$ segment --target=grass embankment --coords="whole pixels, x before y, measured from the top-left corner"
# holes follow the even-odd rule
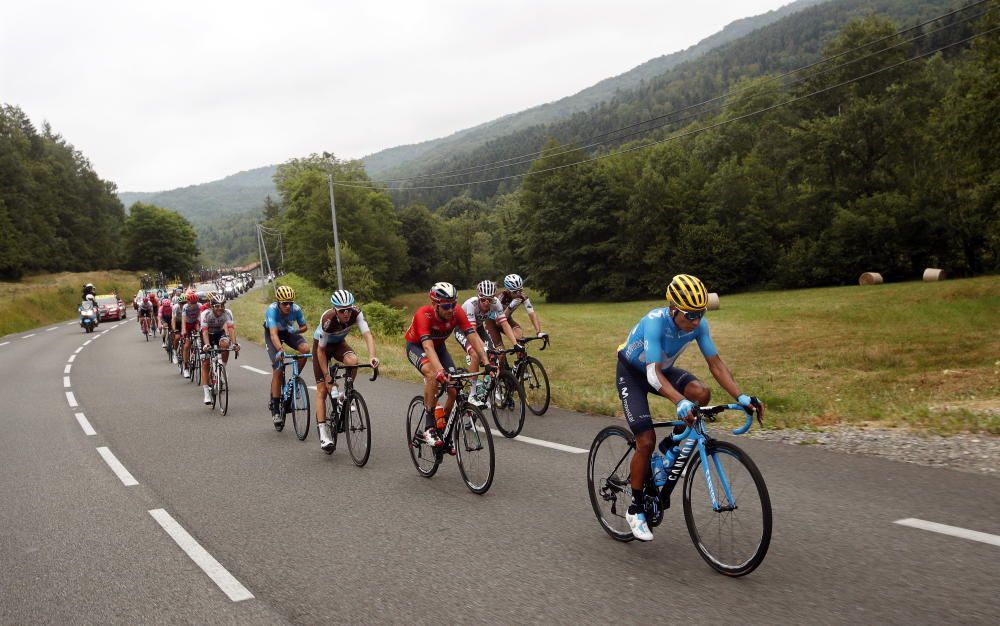
[[[708,313],[714,341],[744,390],[764,397],[769,409],[766,426],[810,428],[839,424],[871,424],[901,426],[943,433],[966,431],[1000,433],[1000,276],[930,283],[915,282],[864,287],[847,287],[743,294],[723,297],[721,310]],[[552,346],[544,352],[531,351],[544,362],[551,380],[554,405],[599,414],[622,414],[614,384],[615,351],[641,316],[664,301],[585,304],[551,304],[533,296],[545,330],[552,334]],[[385,375],[417,381],[417,373],[403,356],[402,336],[376,337]],[[717,402],[729,399],[713,381],[697,348],[692,346],[677,363],[711,384]],[[326,306],[328,294],[289,280],[304,301],[308,321],[313,325]],[[248,309],[241,316],[259,343],[262,301],[253,305],[245,298],[233,304]],[[400,295],[391,304],[407,308],[407,322],[413,309],[426,303],[426,293]],[[669,402],[652,400],[653,413],[669,417]],[[455,342],[448,341],[457,364],[465,361]],[[519,311],[517,320],[530,332],[528,317]],[[351,342],[364,353],[361,339]]]
[[[29,276],[18,282],[0,282],[0,336],[18,332],[77,317],[83,284],[92,283],[96,286],[98,295],[117,291],[128,304],[139,286],[139,275],[135,272],[116,271],[73,273],[67,272]]]

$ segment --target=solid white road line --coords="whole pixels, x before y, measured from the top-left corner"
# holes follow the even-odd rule
[[[33,337],[37,334],[33,333],[32,334],[26,335],[21,338],[24,339],[25,339]]]
[[[71,408],[75,408],[79,406],[72,391],[66,391],[66,396],[68,403]]]
[[[63,383],[65,388],[67,388],[71,387],[70,378],[69,376],[64,376]]]
[[[76,357],[75,353],[68,358],[68,363],[73,363],[74,359],[75,360]]]
[[[132,476],[124,466],[113,454],[108,447],[100,447],[96,449],[112,470],[125,486],[134,486],[139,484],[137,480]]]
[[[83,413],[78,412],[74,414],[76,418],[83,430],[86,435],[91,436],[96,435],[96,432],[91,425]]]
[[[241,365],[241,367],[247,370],[263,375],[270,375],[270,372],[265,371],[254,367],[245,365]]]
[[[178,545],[233,602],[255,598],[252,594],[209,553],[181,526],[163,509],[154,509],[147,511]]]
[[[77,354],[81,352],[83,348],[83,346],[79,346],[74,352],[74,354]]]
[[[913,518],[906,518],[893,522],[896,524],[948,535],[989,544],[1000,547],[1000,536],[937,523]]]
[[[68,363],[67,363],[64,368],[64,374],[69,374],[71,371],[72,365]]]

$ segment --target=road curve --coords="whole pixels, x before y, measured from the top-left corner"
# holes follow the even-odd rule
[[[342,445],[331,457],[320,452],[314,430],[303,443],[290,431],[274,432],[266,410],[268,377],[244,368],[268,369],[264,350],[245,341],[240,359],[230,362],[230,415],[221,417],[200,403],[201,393],[169,366],[157,340],[145,342],[132,318],[121,325],[106,322],[91,336],[68,322],[0,339],[4,436],[0,440],[0,528],[0,623],[238,622],[242,623],[393,622],[640,622],[685,613],[696,623],[739,620],[750,623],[994,623],[1000,610],[995,582],[1000,574],[1000,546],[894,523],[908,517],[1000,536],[1000,479],[763,441],[741,440],[766,477],[776,517],[771,548],[761,568],[744,579],[727,579],[707,568],[690,543],[679,506],[670,510],[651,544],[615,543],[596,524],[586,493],[586,455],[498,437],[496,482],[484,497],[467,492],[450,457],[435,478],[423,479],[414,472],[404,443],[403,413],[417,386],[394,380],[361,383],[373,418],[373,453],[367,468],[355,468]],[[554,410],[542,418],[528,415],[524,436],[586,450],[596,431],[613,419]],[[162,510],[247,593],[234,595],[204,572],[149,512]],[[127,486],[97,449],[105,448],[137,484]]]

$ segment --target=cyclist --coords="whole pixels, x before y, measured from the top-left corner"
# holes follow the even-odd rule
[[[138,320],[140,327],[140,333],[148,329],[154,314],[154,307],[148,296],[143,296],[142,301],[138,309]]]
[[[236,340],[233,315],[230,309],[225,307],[226,301],[224,294],[213,294],[211,301],[211,307],[201,312],[199,321],[203,345],[207,347],[216,347],[225,350],[231,346],[238,352],[240,347]],[[209,373],[209,360],[204,354],[201,365],[204,394],[204,403],[209,406],[212,402]],[[223,352],[221,356],[223,363],[228,363],[229,352]]]
[[[183,341],[182,362],[183,366],[181,374],[184,378],[190,376],[190,372],[187,367],[189,360],[193,338],[198,329],[200,317],[200,309],[198,305],[198,295],[192,290],[188,290],[186,297],[187,302],[182,306],[180,311],[181,329],[181,334]]]
[[[655,438],[647,395],[653,393],[667,398],[676,404],[676,416],[692,424],[695,418],[693,408],[708,404],[711,395],[710,389],[692,374],[675,366],[675,362],[691,341],[696,341],[715,380],[745,408],[758,408],[763,416],[763,406],[757,398],[742,393],[711,339],[708,322],[704,318],[707,307],[707,292],[701,280],[689,275],[680,274],[673,277],[666,291],[667,307],[653,309],[642,318],[631,331],[626,342],[618,347],[616,377],[618,392],[628,424],[636,438],[636,450],[631,461],[630,480],[633,498],[625,517],[636,539],[650,541],[652,536],[645,519],[643,503],[643,488],[655,442]]]
[[[264,325],[264,341],[271,361],[272,375],[270,394],[270,407],[273,423],[282,424],[279,407],[281,393],[280,384],[283,359],[282,354],[282,342],[302,354],[309,354],[309,347],[302,335],[308,330],[302,310],[298,305],[294,304],[295,292],[290,286],[282,285],[275,290],[276,301],[270,304],[265,312]],[[304,368],[305,358],[298,359],[299,369]]]
[[[321,448],[324,452],[332,453],[335,445],[332,437],[331,426],[326,420],[326,401],[329,388],[337,383],[329,377],[329,361],[335,359],[349,366],[358,364],[358,357],[346,340],[346,336],[355,325],[361,332],[367,347],[370,365],[376,369],[380,363],[375,354],[375,345],[373,336],[361,310],[356,306],[354,294],[345,290],[337,290],[330,297],[332,308],[325,311],[314,334],[312,347],[313,359],[313,367],[316,383],[316,416]],[[347,369],[346,376],[353,381],[356,373],[356,369]]]
[[[464,302],[461,307],[470,321],[474,320],[477,334],[484,342],[502,349],[504,344],[500,335],[501,331],[511,341],[511,345],[521,346],[504,313],[504,307],[496,296],[497,288],[493,281],[485,280],[477,284],[477,294]],[[473,371],[478,371],[480,364],[480,358],[462,331],[456,328],[454,335],[456,339],[469,355],[469,364]],[[485,387],[476,378],[476,391],[471,401],[478,406],[482,406]]]
[[[513,312],[523,304],[525,309],[538,337],[544,337],[548,335],[542,331],[539,318],[530,301],[523,291],[524,283],[522,278],[516,274],[509,274],[504,279],[505,290],[501,294],[499,299],[504,308],[504,313],[510,325],[518,339],[523,338],[523,332],[520,325],[513,317]]]
[[[166,348],[168,332],[172,326],[173,306],[169,298],[165,297],[160,300],[158,312],[158,326],[161,334],[162,344]]]
[[[173,358],[175,363],[179,363],[182,356],[178,350],[182,336],[181,332],[182,328],[181,325],[182,309],[183,299],[179,293],[172,298],[172,313],[171,317],[174,331],[173,340]]]
[[[443,343],[456,327],[467,337],[483,363],[488,362],[483,343],[463,310],[457,307],[457,291],[451,283],[439,282],[433,285],[429,292],[431,303],[420,308],[415,312],[412,322],[405,334],[406,346],[408,360],[420,371],[424,378],[424,414],[426,429],[422,434],[423,443],[437,447],[443,445],[435,424],[434,409],[439,384],[447,383],[449,379],[448,371],[454,371],[454,363]],[[449,387],[445,410],[446,414],[450,412],[456,399],[456,391]]]

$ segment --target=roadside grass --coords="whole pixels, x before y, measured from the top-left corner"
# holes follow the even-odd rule
[[[744,391],[761,396],[769,406],[764,427],[814,429],[840,424],[902,427],[937,433],[980,432],[1000,434],[1000,276],[930,283],[918,282],[741,294],[722,297],[722,308],[707,315],[715,343]],[[530,294],[552,343],[547,351],[530,350],[547,366],[555,406],[591,414],[622,415],[614,383],[615,350],[643,314],[664,304],[662,300],[616,303],[555,304]],[[253,342],[262,343],[262,310],[271,301],[270,291],[262,289],[232,303],[238,325]],[[375,336],[384,375],[417,382],[420,376],[404,357],[402,335]],[[312,329],[327,305],[329,295],[291,275],[278,282],[293,285]],[[686,351],[677,363],[711,385],[715,403],[730,400],[712,378],[696,346]],[[390,304],[405,307],[408,321],[414,309],[427,303],[425,292],[395,297]],[[667,400],[651,399],[653,413],[669,420],[673,408]],[[457,364],[464,364],[464,355],[453,340],[447,344]],[[532,326],[522,310],[514,315],[530,334]],[[352,335],[351,344],[364,356],[363,341]],[[462,291],[462,301],[474,292]]]
[[[66,272],[29,276],[18,282],[0,282],[0,336],[18,332],[77,317],[82,287],[89,282],[96,286],[98,295],[117,291],[128,304],[139,285],[139,273],[114,270],[110,271],[74,273]]]

